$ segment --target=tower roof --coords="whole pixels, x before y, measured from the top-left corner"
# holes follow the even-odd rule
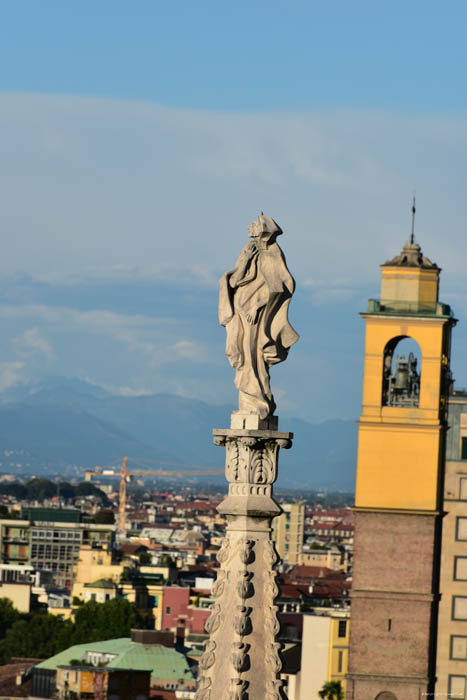
[[[392,259],[385,262],[381,267],[408,267],[437,270],[441,270],[438,266],[423,255],[420,245],[414,242],[411,242],[404,245],[401,253]]]

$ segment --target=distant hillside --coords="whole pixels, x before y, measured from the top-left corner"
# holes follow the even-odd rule
[[[48,473],[61,470],[69,463],[88,467],[109,463],[126,455],[141,460],[212,466],[222,468],[224,461],[223,451],[212,444],[212,428],[228,427],[231,406],[217,406],[191,399],[164,394],[139,397],[117,397],[82,381],[53,378],[44,383],[5,395],[0,406],[0,471],[14,471],[15,465],[22,464],[21,471]],[[280,429],[293,431],[295,436],[293,449],[281,452],[279,485],[290,488],[327,488],[354,490],[357,430],[354,422],[341,420],[326,421],[318,425],[292,418],[281,420]]]

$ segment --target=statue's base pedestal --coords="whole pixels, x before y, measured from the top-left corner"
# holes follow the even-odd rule
[[[277,431],[278,427],[278,416],[271,416],[265,419],[260,418],[257,414],[246,413],[239,410],[232,413],[231,416],[231,429],[240,430],[244,429],[265,430],[273,430]]]
[[[260,418],[246,414],[250,421],[241,419],[241,427],[234,427],[241,416],[238,412],[232,415],[232,429],[214,430],[214,443],[226,448],[226,476],[229,483],[229,493],[217,510],[226,516],[228,523],[225,540],[217,556],[220,566],[212,592],[215,602],[205,629],[211,634],[200,662],[200,681],[195,700],[280,700],[284,697],[279,677],[281,666],[279,654],[277,609],[273,602],[278,595],[274,567],[278,559],[271,537],[271,520],[282,511],[273,498],[272,486],[277,477],[278,449],[291,447],[293,434],[272,429],[273,424],[277,428],[277,417],[265,427],[260,427]]]

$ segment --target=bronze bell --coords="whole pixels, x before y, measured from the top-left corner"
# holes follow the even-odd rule
[[[394,387],[397,392],[401,393],[409,390],[409,383],[408,364],[404,357],[400,357],[402,358],[398,358]]]

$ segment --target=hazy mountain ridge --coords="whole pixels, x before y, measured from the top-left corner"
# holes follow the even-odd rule
[[[165,394],[135,397],[114,396],[99,387],[74,379],[50,378],[44,382],[22,389],[22,395],[4,393],[0,407],[0,456],[10,451],[27,453],[30,457],[20,470],[47,473],[62,470],[65,465],[72,464],[88,467],[112,462],[126,455],[150,463],[171,462],[223,468],[224,452],[212,444],[212,428],[228,427],[232,406],[219,406],[192,399]],[[294,432],[294,445],[290,451],[281,451],[279,484],[285,487],[300,488],[330,487],[352,490],[354,486],[357,432],[355,421],[331,420],[315,425],[293,417],[280,420],[280,429]],[[1,471],[14,471],[14,465],[22,461],[14,456],[10,459],[2,458]]]

